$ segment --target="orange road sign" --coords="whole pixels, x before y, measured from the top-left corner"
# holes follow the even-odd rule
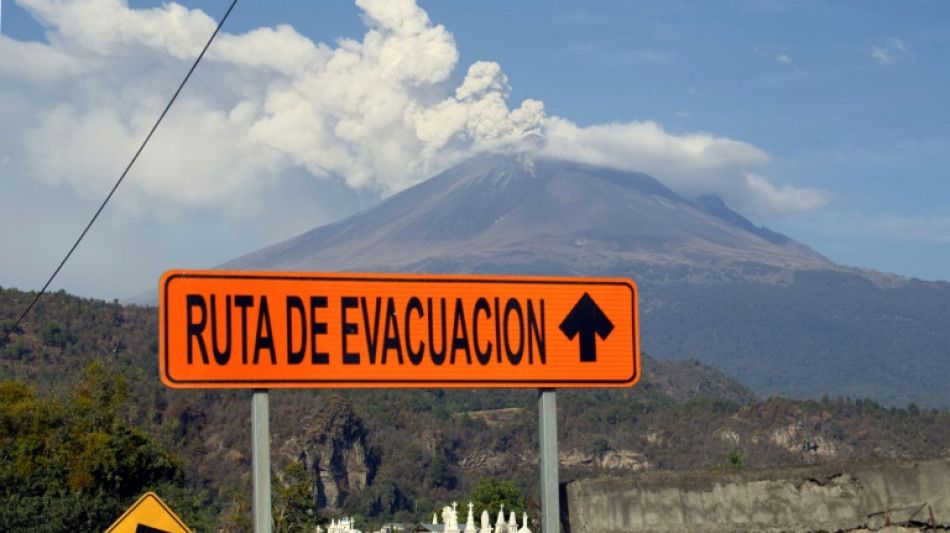
[[[442,387],[627,387],[640,378],[640,362],[636,286],[632,280],[619,278],[521,277],[507,276],[196,271],[168,271],[160,280],[160,371],[163,382],[173,388],[357,388]]]
[[[104,533],[193,533],[154,492],[148,492],[137,501],[114,523]]]

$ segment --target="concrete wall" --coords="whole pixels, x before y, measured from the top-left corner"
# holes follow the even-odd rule
[[[701,532],[830,532],[876,530],[889,526],[920,527],[931,524],[931,515],[937,528],[950,528],[950,462],[949,458],[923,461],[900,461],[729,472],[652,472],[601,479],[573,481],[562,487],[562,529],[568,533]]]

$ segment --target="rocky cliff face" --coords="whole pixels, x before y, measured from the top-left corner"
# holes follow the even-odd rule
[[[298,413],[286,420],[281,416],[275,424],[277,430],[275,452],[279,462],[299,461],[316,476],[314,491],[317,506],[331,510],[339,510],[349,496],[360,494],[372,482],[378,462],[366,445],[367,431],[363,421],[354,411],[349,401],[340,395],[331,395],[316,413]]]

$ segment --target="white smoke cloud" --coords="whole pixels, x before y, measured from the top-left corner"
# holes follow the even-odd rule
[[[140,209],[150,202],[198,205],[233,204],[234,197],[288,168],[302,167],[318,178],[342,180],[349,186],[390,195],[475,152],[498,148],[540,129],[545,118],[542,104],[530,100],[512,111],[505,102],[511,88],[497,63],[476,62],[455,90],[449,84],[459,56],[453,37],[410,0],[358,0],[368,31],[361,41],[343,40],[334,47],[311,41],[288,26],[258,29],[241,35],[223,33],[135,168],[136,179],[127,182],[123,203]],[[31,175],[51,183],[67,183],[84,194],[101,194],[103,184],[113,181],[150,127],[177,80],[214,28],[214,21],[204,13],[171,3],[155,9],[132,10],[120,0],[22,0],[21,4],[48,29],[49,45],[4,40],[0,78],[42,80],[54,85],[46,102],[32,102],[39,111],[24,124],[23,149]]]
[[[160,51],[178,59],[192,59],[216,26],[215,20],[199,10],[189,10],[179,4],[169,3],[160,8],[135,10],[128,8],[127,2],[120,0],[18,0],[19,4],[26,9],[45,26],[52,29],[46,33],[54,47],[61,50],[74,49],[81,50],[80,54],[91,54],[103,57],[110,57],[139,54],[144,50]]]
[[[774,186],[759,174],[769,157],[751,144],[706,134],[672,135],[651,121],[580,127],[563,118],[546,116],[542,101],[527,100],[509,109],[510,85],[498,63],[480,61],[469,66],[462,82],[452,85],[460,54],[451,33],[410,0],[356,0],[368,30],[361,40],[344,39],[333,45],[315,43],[287,25],[236,34],[222,33],[133,171],[118,201],[128,209],[161,209],[168,206],[238,206],[287,173],[302,168],[315,177],[384,196],[396,192],[480,151],[532,149],[543,138],[542,154],[650,173],[682,193],[717,192],[735,206],[761,215],[811,209],[824,203],[821,191]],[[123,0],[18,0],[47,29],[48,44],[19,42],[0,36],[0,79],[9,90],[7,97],[27,103],[30,113],[0,107],[4,122],[22,135],[1,136],[0,156],[25,175],[48,184],[66,184],[86,197],[98,197],[116,178],[160,112],[176,84],[215,27],[215,21],[205,13],[169,3],[155,9],[131,9]]]
[[[542,153],[555,157],[651,174],[682,194],[691,195],[714,192],[724,197],[729,204],[746,213],[761,215],[781,214],[818,208],[825,204],[824,193],[816,189],[788,187],[776,188],[764,178],[751,172],[770,161],[766,153],[750,144],[704,133],[677,135],[668,133],[658,124],[650,121],[580,127],[565,119],[553,117],[547,121],[547,144]]]

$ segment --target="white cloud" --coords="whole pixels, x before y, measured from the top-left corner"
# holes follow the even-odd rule
[[[30,42],[22,42],[0,35],[0,64],[0,73],[4,73],[14,80],[35,85],[47,85],[68,77],[77,75],[85,69],[81,62],[74,57],[58,50],[38,43]],[[29,63],[22,60],[29,57]]]
[[[168,3],[159,8],[137,10],[128,8],[127,2],[120,0],[91,0],[81,1],[59,0],[19,0],[20,5],[28,10],[45,25],[53,29],[46,34],[58,49],[76,49],[102,56],[137,55],[144,49],[159,50],[179,59],[190,59],[201,48],[216,26],[215,21],[200,10],[189,10],[178,4]]]
[[[915,61],[916,57],[910,48],[898,38],[890,37],[885,40],[884,45],[871,47],[870,54],[872,58],[883,64],[891,64],[903,61]]]
[[[651,174],[682,194],[691,195],[714,192],[723,196],[730,205],[743,212],[765,215],[781,214],[817,208],[824,204],[824,194],[819,190],[789,187],[777,188],[761,177],[750,172],[762,167],[770,160],[766,153],[750,144],[704,133],[681,135],[670,134],[655,122],[636,122],[580,127],[567,120],[554,117],[547,122],[547,144],[542,153],[555,157]]]
[[[805,71],[797,65],[790,55],[784,52],[776,52],[770,47],[755,46],[753,49],[753,53],[758,56],[764,57],[773,60],[778,63],[792,67],[794,71],[800,74],[805,74]]]
[[[812,188],[800,188],[785,186],[778,188],[771,184],[764,178],[755,174],[747,173],[745,179],[748,194],[746,200],[743,204],[747,204],[745,211],[751,214],[767,216],[814,210],[824,206],[827,202],[824,191]]]
[[[759,174],[769,157],[754,145],[704,133],[673,135],[652,121],[580,127],[561,117],[546,117],[543,102],[529,99],[510,109],[508,78],[497,63],[480,61],[469,66],[463,80],[453,85],[459,54],[451,33],[410,0],[356,0],[368,29],[361,40],[345,39],[333,45],[315,43],[287,25],[236,34],[222,33],[135,167],[115,201],[131,212],[163,213],[182,208],[229,210],[254,204],[262,189],[279,187],[279,177],[305,169],[314,179],[384,196],[403,189],[472,154],[489,150],[525,150],[544,140],[543,154],[650,173],[684,194],[718,192],[736,208],[767,215],[821,206],[821,191],[772,186]],[[7,100],[18,105],[1,105],[0,157],[21,176],[49,185],[67,185],[84,198],[100,198],[122,171],[216,23],[203,12],[168,3],[153,9],[130,9],[123,0],[21,0],[21,4],[47,28],[48,44],[24,43],[0,36],[0,81],[8,88]],[[630,59],[649,63],[673,61],[671,54],[635,50]]]
[[[289,168],[305,167],[314,177],[345,181],[349,186],[390,194],[473,152],[518,142],[525,134],[539,131],[544,119],[543,104],[530,100],[512,111],[505,102],[511,88],[497,63],[474,63],[458,88],[448,85],[459,57],[452,35],[411,1],[358,0],[368,30],[362,41],[344,40],[334,47],[310,41],[289,26],[263,28],[239,35],[222,33],[133,171],[136,179],[126,181],[121,201],[134,208],[163,205],[233,205],[235,197]],[[0,147],[0,156],[20,157],[34,179],[70,185],[84,195],[100,195],[104,184],[113,182],[152,124],[177,83],[214,28],[215,22],[202,12],[170,3],[154,9],[132,10],[121,0],[23,0],[22,5],[48,28],[49,45],[0,40],[0,78],[22,88],[18,96],[35,110],[21,122],[22,147]],[[41,81],[51,87],[49,94],[30,94]]]

